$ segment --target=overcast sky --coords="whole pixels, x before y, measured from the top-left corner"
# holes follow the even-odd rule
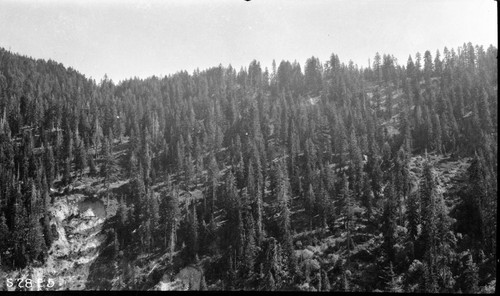
[[[487,47],[491,44],[497,47],[497,25],[496,2],[492,0],[291,0],[280,1],[262,0],[172,1],[104,0],[86,1],[0,0],[0,47],[35,58],[53,59],[99,81],[106,74],[116,82],[134,76],[143,78],[153,75],[161,76],[183,70],[190,72],[197,68],[201,70],[221,64],[225,66],[230,64],[238,69],[256,59],[261,62],[262,67],[270,67],[274,58],[278,65],[281,60],[297,61],[303,66],[307,58],[315,56],[324,62],[335,52],[342,62],[352,61],[365,68],[376,52],[392,54],[404,65],[409,55],[430,50],[433,56],[438,48],[442,54],[443,47],[454,48],[468,41]]]

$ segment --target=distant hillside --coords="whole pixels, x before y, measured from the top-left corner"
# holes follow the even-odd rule
[[[192,73],[180,72],[170,76],[127,80],[117,85],[106,78],[98,83],[53,61],[36,60],[0,50],[0,265],[5,278],[56,280],[54,285],[33,288],[53,290],[124,290],[287,290],[493,293],[496,282],[497,160],[497,49],[491,46],[487,49],[468,43],[456,50],[418,53],[401,66],[391,55],[376,54],[373,65],[366,69],[341,63],[335,53],[324,64],[312,56],[304,66],[284,61],[263,70],[255,60],[245,69],[217,67]],[[17,289],[7,281],[1,287],[10,290]]]

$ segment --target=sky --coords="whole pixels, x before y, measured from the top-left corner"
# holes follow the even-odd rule
[[[487,47],[491,44],[497,47],[497,3],[492,0],[353,0],[218,0],[206,1],[182,0],[177,1],[101,0],[0,0],[0,46],[15,53],[43,59],[51,59],[73,68],[99,82],[105,74],[115,82],[133,77],[164,76],[184,69],[191,73],[197,68],[201,70],[221,64],[226,67],[230,64],[235,68],[246,67],[255,59],[270,70],[273,58],[278,65],[281,60],[297,61],[303,66],[308,58],[315,56],[325,63],[333,52],[337,54],[341,62],[348,63],[350,59],[361,67],[367,67],[377,52],[395,55],[400,64],[406,64],[409,55],[430,50],[433,56],[438,49],[442,52],[446,45],[450,50],[469,42]]]

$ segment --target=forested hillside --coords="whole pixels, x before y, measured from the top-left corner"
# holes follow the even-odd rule
[[[376,54],[369,69],[342,63],[334,53],[327,62],[311,56],[302,68],[298,62],[281,61],[264,70],[256,60],[241,70],[220,66],[201,71],[144,79],[130,79],[117,84],[106,78],[98,83],[54,61],[37,60],[0,49],[0,266],[5,273],[47,265],[53,259],[56,243],[62,233],[55,221],[55,210],[76,194],[105,203],[102,234],[105,239],[88,271],[87,286],[96,289],[152,289],[175,288],[190,268],[201,273],[197,289],[434,292],[494,292],[496,280],[497,197],[497,48],[466,44],[458,48],[409,56],[406,63],[398,62],[391,54]],[[134,272],[154,261],[154,272]]]

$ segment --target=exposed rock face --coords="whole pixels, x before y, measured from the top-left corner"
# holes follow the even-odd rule
[[[26,268],[18,272],[12,272],[6,275],[11,278],[29,278],[35,281],[39,279],[47,283],[48,278],[54,283],[52,287],[34,285],[31,290],[81,290],[85,289],[90,264],[97,258],[100,245],[105,241],[105,235],[101,233],[102,225],[106,218],[106,209],[104,203],[98,199],[87,199],[83,194],[71,194],[63,197],[58,197],[49,210],[51,215],[51,227],[56,234],[45,263],[42,267]],[[8,290],[15,290],[14,286]]]
[[[175,277],[175,281],[169,281],[168,275],[164,275],[162,279],[155,287],[156,290],[166,291],[171,290],[180,290],[185,291],[189,290],[194,291],[199,291],[206,290],[206,285],[203,270],[199,267],[189,265],[181,270]]]
[[[82,217],[95,217],[103,219],[106,217],[106,209],[104,204],[100,199],[94,198],[88,198],[78,203],[79,212],[80,212]]]

